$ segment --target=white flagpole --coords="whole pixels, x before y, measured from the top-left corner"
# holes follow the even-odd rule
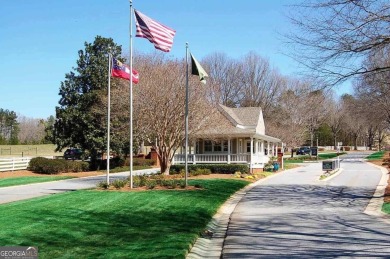
[[[133,71],[133,60],[132,37],[132,12],[133,14],[132,0],[128,0],[130,1],[130,29],[129,27],[130,35],[130,46],[129,48],[130,52],[129,56],[130,60],[130,151],[129,155],[130,171],[130,187],[132,190],[133,186],[133,97],[132,93],[133,85],[132,79],[133,75],[132,69]]]
[[[188,43],[186,43],[186,92],[185,111],[185,185],[187,188],[188,182],[188,111],[189,87],[188,76],[189,78],[188,72],[189,74],[188,65]]]
[[[111,63],[112,57],[110,51],[108,54],[108,96],[107,107],[108,105],[107,112],[107,167],[106,165],[107,173],[106,177],[107,185],[111,184],[110,183],[109,180],[110,160],[110,88],[111,68]]]

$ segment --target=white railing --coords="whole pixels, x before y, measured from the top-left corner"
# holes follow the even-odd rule
[[[22,157],[20,158],[0,158],[0,172],[3,171],[10,171],[23,170],[27,169],[27,168],[32,157]],[[53,159],[54,157],[52,156],[42,156],[46,158]]]
[[[31,157],[24,157],[22,158],[14,158],[4,159],[0,159],[0,171],[9,171],[22,170],[27,169],[29,163],[31,159]]]
[[[250,161],[250,154],[231,154],[230,157],[230,162],[233,163],[249,163]]]
[[[250,163],[251,158],[251,154],[231,154],[229,160],[229,155],[225,154],[188,154],[188,163],[194,164],[199,163]],[[264,164],[270,161],[268,157],[261,154],[256,154],[252,156],[252,163],[259,163]],[[185,163],[185,154],[176,154],[174,157],[174,164],[180,164]]]

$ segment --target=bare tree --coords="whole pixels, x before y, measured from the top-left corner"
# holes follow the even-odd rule
[[[353,96],[348,94],[346,94],[342,96],[342,102],[344,109],[344,118],[345,127],[346,131],[350,133],[352,137],[354,146],[354,150],[357,150],[358,142],[359,137],[361,137],[364,127],[365,123],[366,123],[365,118],[363,114],[360,110],[359,104],[357,99]]]
[[[239,104],[242,97],[242,75],[244,67],[243,63],[229,57],[225,54],[221,53],[214,53],[204,58],[202,62],[207,70],[209,75],[208,86],[209,96],[215,103],[219,103],[229,107],[237,107]]]
[[[306,89],[301,81],[290,79],[288,87],[279,97],[277,102],[278,104],[275,109],[272,117],[265,121],[267,124],[267,134],[271,134],[280,138],[292,150],[291,155],[293,158],[293,149],[304,141],[306,136],[306,112],[307,108],[306,99]]]
[[[45,137],[45,127],[41,119],[31,118],[22,115],[18,115],[17,120],[19,124],[19,128],[20,130],[18,135],[19,143],[26,144],[38,144],[43,142]]]
[[[269,118],[271,110],[277,101],[282,90],[285,88],[286,82],[285,80],[276,69],[272,68],[268,60],[263,58],[254,52],[251,52],[245,56],[243,60],[244,67],[242,81],[243,79],[242,98],[240,102],[240,106],[245,107],[261,107],[265,118]]]
[[[297,30],[286,36],[289,44],[292,48],[292,52],[291,56],[311,70],[314,71],[316,76],[326,80],[329,84],[334,85],[342,82],[357,75],[387,72],[390,70],[390,66],[386,63],[376,67],[367,67],[361,61],[374,49],[385,47],[389,45],[390,41],[390,33],[388,29],[390,26],[390,6],[387,1],[381,0],[309,0],[298,5],[292,6],[296,9],[289,15],[290,20],[295,26]]]
[[[182,145],[184,138],[185,91],[185,67],[184,62],[173,60],[169,60],[162,55],[156,54],[139,57],[137,61],[137,68],[141,74],[140,82],[134,89],[134,115],[136,131],[151,143],[156,150],[160,163],[162,173],[169,174],[169,171],[175,151]],[[213,114],[213,110],[206,97],[205,85],[201,84],[197,78],[191,76],[190,85],[189,116],[189,125],[190,133],[194,133],[203,126],[202,122]]]
[[[338,135],[342,129],[343,123],[344,125],[345,112],[344,108],[341,103],[334,100],[333,100],[329,102],[329,112],[327,118],[327,122],[332,132],[334,143],[334,149],[338,148],[337,147],[337,139]]]

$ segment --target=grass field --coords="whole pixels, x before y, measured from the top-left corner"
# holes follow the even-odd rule
[[[385,151],[380,151],[376,152],[372,154],[365,158],[368,160],[377,160],[382,159],[385,153]]]
[[[385,213],[390,214],[390,203],[384,203],[382,207],[382,211]]]
[[[40,145],[0,145],[0,157],[16,157],[21,156],[19,157],[26,156],[62,156],[64,152],[55,152],[56,145],[52,144],[42,144]]]
[[[2,205],[0,205],[0,245],[5,246],[37,246],[39,250],[39,258],[184,258],[191,245],[202,231],[220,206],[235,192],[249,183],[241,180],[190,180],[190,185],[199,184],[205,189],[194,191],[177,190],[163,191],[115,192],[85,190],[70,192]]]
[[[25,176],[27,177],[22,177],[8,178],[0,179],[0,187],[4,187],[20,185],[35,183],[45,182],[62,180],[66,179],[70,179],[74,177],[66,176],[49,176],[41,177],[29,176]]]

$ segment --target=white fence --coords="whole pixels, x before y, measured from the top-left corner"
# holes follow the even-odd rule
[[[8,171],[23,170],[27,169],[29,163],[32,158],[33,157],[24,157],[20,158],[0,158],[0,172],[3,171]],[[53,156],[45,156],[45,158],[49,158],[53,159]]]

